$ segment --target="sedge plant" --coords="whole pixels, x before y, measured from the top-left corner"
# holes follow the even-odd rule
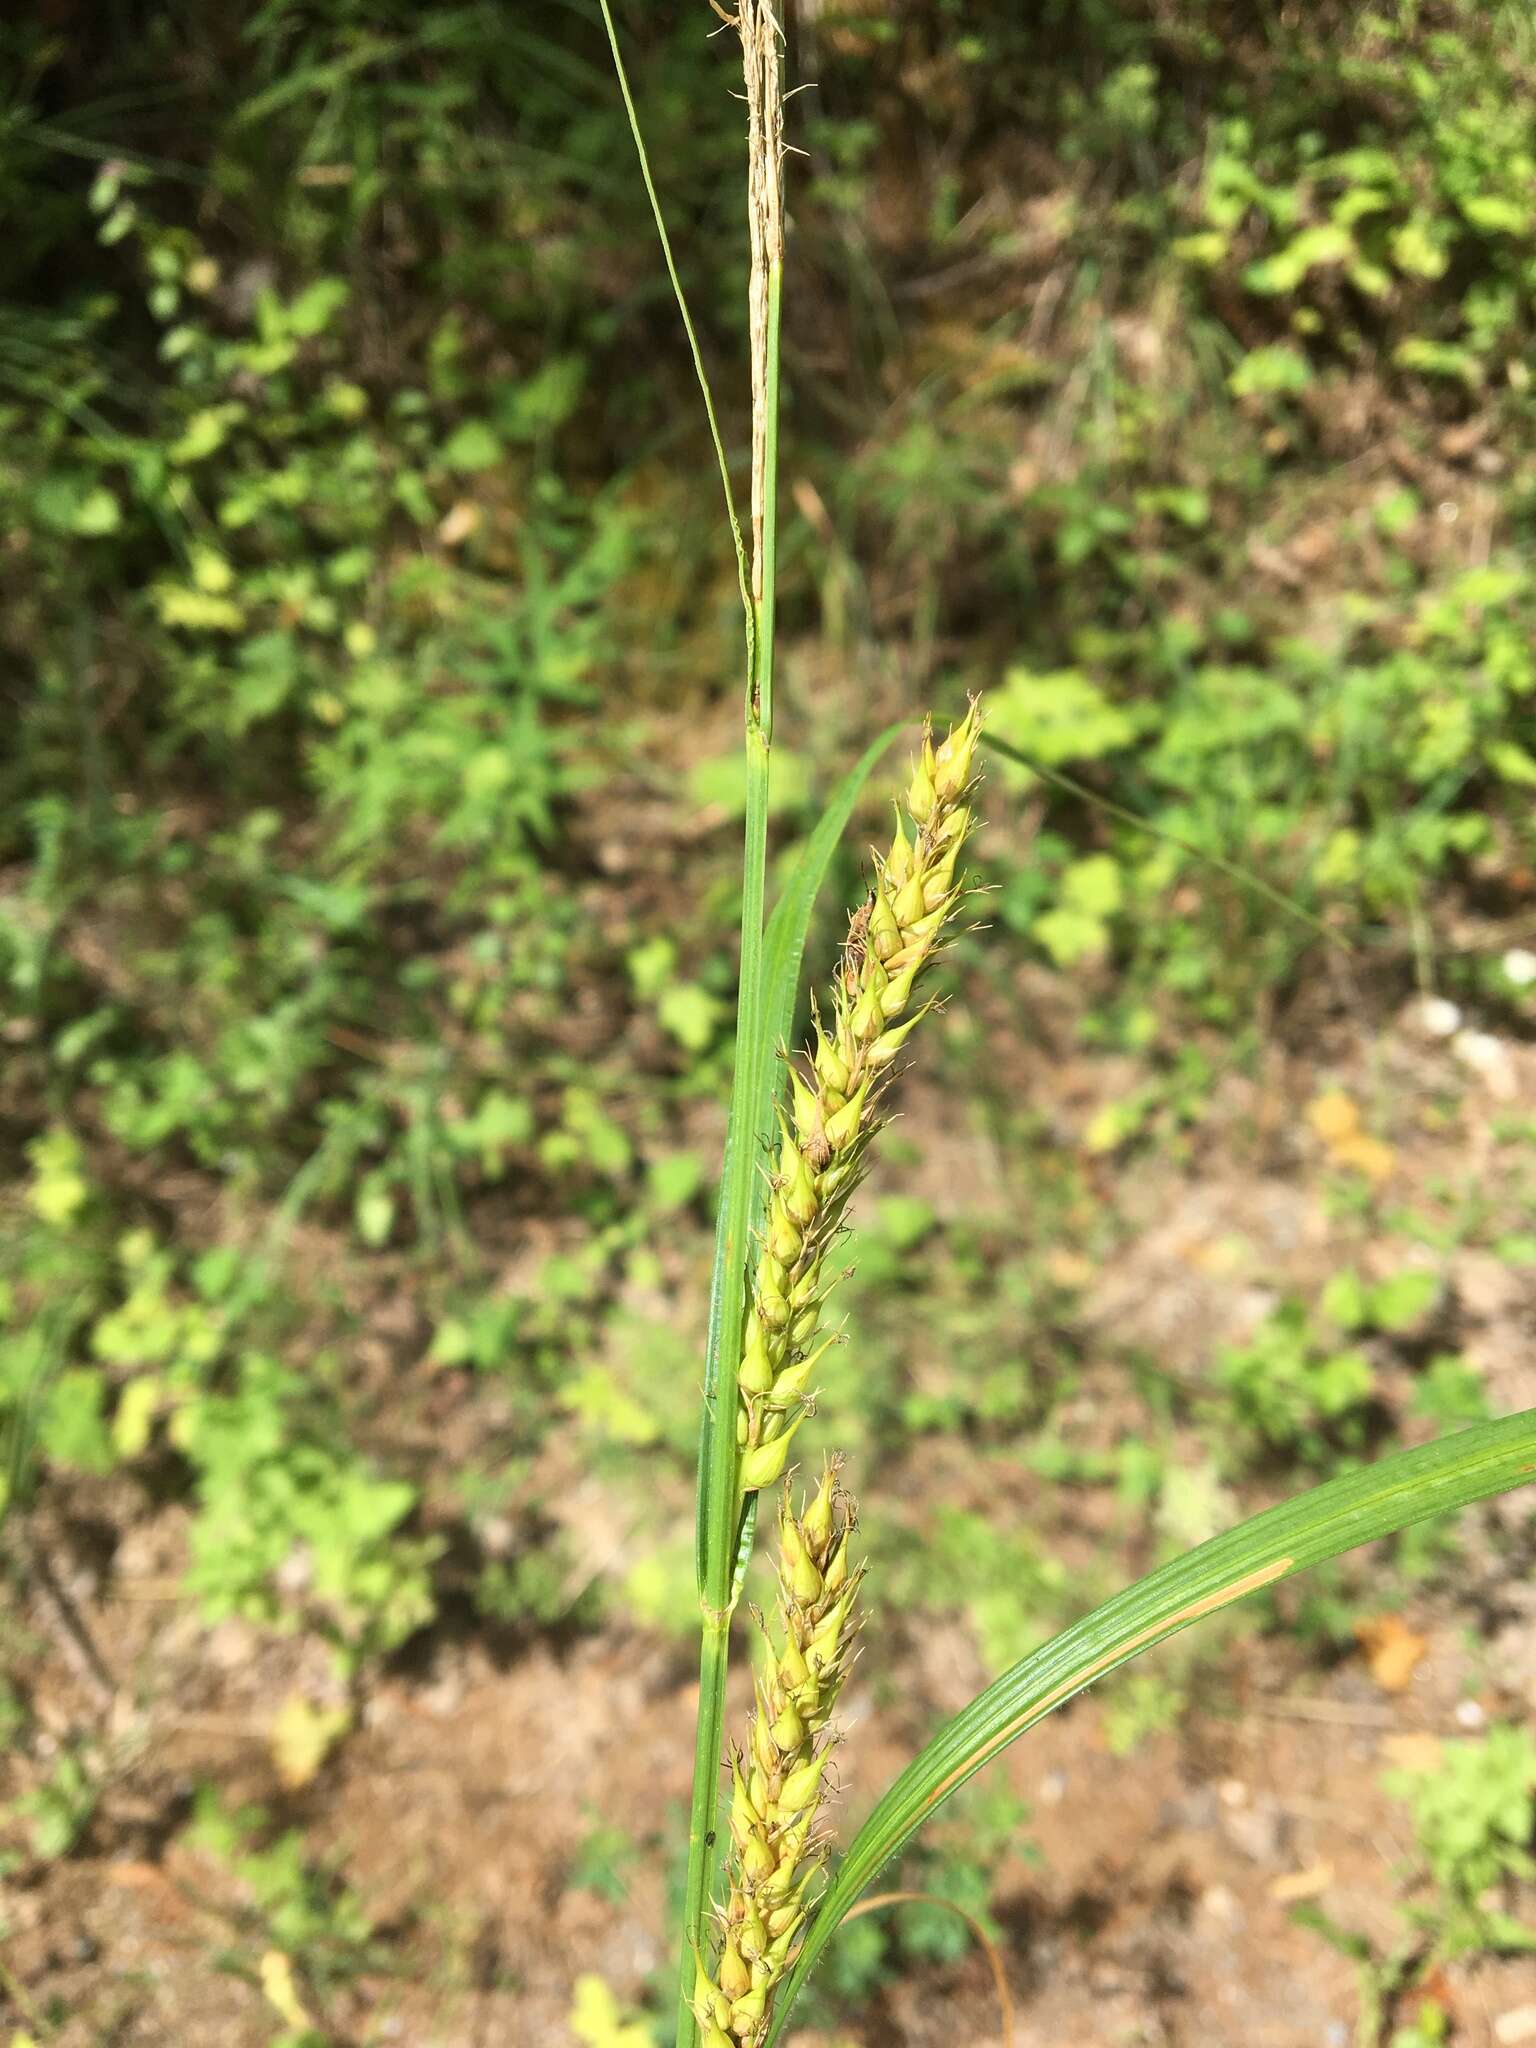
[[[786,1057],[809,921],[836,846],[895,729],[878,735],[838,786],[769,914],[765,896],[772,755],[780,344],[785,258],[783,34],[769,0],[709,1],[739,39],[745,81],[752,427],[749,517],[742,521],[706,370],[650,170],[608,0],[598,0],[668,272],[699,381],[722,484],[743,602],[746,801],[735,1058],[718,1216],[701,1410],[696,1533],[700,1681],[684,1907],[678,1942],[676,2048],[775,2048],[809,1974],[886,1864],[975,1772],[1095,1680],[1204,1617],[1314,1564],[1536,1478],[1536,1409],[1490,1422],[1354,1470],[1252,1518],[1154,1571],[1015,1664],[942,1728],[887,1789],[842,1855],[833,1860],[823,1817],[837,1697],[856,1648],[861,1567],[854,1553],[855,1508],[834,1461],[810,1489],[797,1487],[791,1454],[827,1344],[834,1247],[883,1118],[883,1096],[932,1000],[922,985],[965,905],[964,847],[973,829],[983,723],[977,704],[938,742],[926,724],[891,841],[852,920],[830,989],[811,1003],[811,1043],[798,1061]],[[731,1639],[765,1490],[775,1489],[776,1615],[759,1625],[763,1641],[751,1724],[728,1742],[723,1701]]]

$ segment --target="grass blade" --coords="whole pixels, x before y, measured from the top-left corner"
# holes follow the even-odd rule
[[[656,198],[607,0],[601,4],[645,182],[705,397],[731,524],[746,619],[745,763],[747,789],[736,1054],[709,1316],[696,1497],[696,1561],[701,1614],[700,1688],[679,1965],[676,2048],[692,2048],[698,2033],[692,2002],[694,1978],[704,1948],[718,1832],[716,1824],[731,1613],[740,1592],[736,1375],[745,1317],[746,1257],[759,1162],[759,1118],[767,1119],[763,1091],[771,1044],[763,997],[766,856],[772,736],[782,261],[782,107],[777,26],[767,8],[741,0],[737,21],[743,47],[749,119],[748,180],[751,261],[748,291],[753,403],[752,546],[748,564],[707,381]]]
[[[667,272],[693,361],[716,458],[735,555],[748,642],[748,666],[753,666],[756,614],[749,590],[749,575],[746,551],[712,389],[676,262],[629,83],[609,0],[598,0],[616,76]]]
[[[989,731],[983,735],[983,745],[1010,761],[1138,831],[1172,845],[1259,896],[1313,930],[1329,944],[1346,953],[1353,951],[1347,940],[1324,921],[1253,870],[1197,845],[1094,790],[1062,771],[1038,761]]]
[[[767,750],[762,748],[761,773],[755,775],[749,747],[748,816],[745,851],[744,907],[735,1058],[718,1212],[707,1331],[697,1493],[696,1571],[700,1596],[706,1607],[726,1608],[734,1569],[734,1522],[735,1366],[741,1350],[744,1317],[746,1260],[770,1110],[771,1042],[762,998],[763,934],[761,915],[766,862]]]
[[[764,1008],[769,1031],[769,1056],[789,1042],[799,993],[802,962],[809,925],[828,868],[862,790],[874,768],[902,728],[899,723],[887,727],[872,743],[835,790],[802,850],[769,918],[764,940]],[[773,1094],[769,1067],[768,1094]]]
[[[895,1781],[873,1811],[838,1866],[778,2004],[766,2048],[781,2036],[796,1996],[838,1926],[879,1871],[962,1783],[1037,1722],[1100,1677],[1211,1612],[1347,1550],[1536,1479],[1536,1409],[1391,1456],[1268,1510],[1143,1578],[1013,1667],[952,1720]]]

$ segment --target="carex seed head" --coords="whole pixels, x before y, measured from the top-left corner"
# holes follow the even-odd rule
[[[870,1142],[883,1121],[882,1099],[894,1066],[911,1033],[933,1005],[916,999],[918,984],[937,956],[967,892],[959,861],[975,822],[971,806],[980,715],[976,702],[937,746],[926,726],[889,851],[877,864],[868,898],[853,914],[828,1003],[812,1003],[812,1041],[805,1057],[790,1064],[788,1100],[779,1111],[779,1138],[738,1365],[738,1488],[743,1495],[773,1484],[785,1469],[790,1439],[814,1392],[802,1367],[815,1350],[827,1286],[822,1279],[825,1257],[842,1230],[847,1204],[866,1168]]]
[[[728,1884],[712,1971],[701,1959],[692,2003],[706,2042],[715,2028],[731,2048],[759,2048],[771,2022],[774,1993],[792,1965],[824,1854],[815,1825],[824,1798],[832,1741],[827,1722],[852,1658],[857,1629],[853,1602],[863,1567],[849,1562],[848,1545],[854,1521],[853,1505],[838,1484],[836,1463],[827,1462],[817,1488],[797,1512],[786,1491],[777,1523],[777,1592],[775,1621],[763,1624],[768,1653],[757,1678],[755,1713],[745,1752],[732,1755]]]

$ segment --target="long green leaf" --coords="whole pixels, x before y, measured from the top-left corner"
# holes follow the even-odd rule
[[[1142,833],[1176,847],[1262,897],[1311,928],[1327,942],[1346,953],[1352,950],[1347,940],[1315,915],[1253,870],[1199,846],[1092,789],[1057,768],[1029,756],[993,732],[983,730],[982,745]]]
[[[707,1328],[697,1496],[696,1565],[699,1593],[707,1611],[721,1616],[728,1605],[735,1546],[735,1413],[733,1372],[742,1341],[746,1259],[767,1119],[763,1104],[762,1072],[770,1065],[768,1025],[762,998],[763,903],[768,786],[768,750],[749,738],[741,958],[734,1071],[725,1145]]]
[[[812,833],[808,837],[776,903],[764,935],[763,1002],[768,1034],[768,1062],[763,1080],[763,1125],[775,1093],[773,1057],[790,1039],[798,999],[804,950],[810,921],[829,866],[867,779],[902,727],[899,723],[890,725],[871,744],[835,790]]]
[[[846,1914],[879,1871],[960,1785],[1022,1734],[1095,1680],[1203,1617],[1313,1565],[1413,1524],[1532,1481],[1536,1474],[1536,1410],[1530,1410],[1382,1460],[1272,1508],[1143,1578],[1014,1666],[949,1723],[902,1773],[881,1799],[836,1869],[777,2007],[766,2048],[781,2035],[799,1990]]]
[[[729,528],[732,536],[747,637],[748,670],[755,666],[754,639],[757,621],[750,592],[746,551],[712,389],[692,316],[678,270],[633,98],[609,0],[599,0],[614,67],[667,272],[693,361],[719,471]]]
[[[780,893],[762,940],[762,997],[768,1022],[768,1049],[774,1054],[795,1027],[795,1005],[801,991],[801,964],[817,896],[864,785],[902,727],[897,722],[870,742],[832,794]]]

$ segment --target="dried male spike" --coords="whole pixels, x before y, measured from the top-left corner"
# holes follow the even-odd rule
[[[937,747],[927,726],[889,852],[877,865],[871,894],[854,914],[827,1006],[813,1004],[812,1043],[804,1060],[790,1065],[789,1101],[780,1112],[779,1146],[758,1253],[738,1370],[738,1486],[743,1495],[775,1483],[787,1460],[772,1445],[790,1436],[812,1396],[807,1360],[815,1356],[824,1296],[823,1261],[841,1229],[846,1205],[865,1170],[869,1141],[882,1124],[881,1097],[898,1056],[931,1004],[912,1005],[917,981],[942,948],[944,931],[965,899],[957,864],[975,822],[970,803],[980,712],[976,703]]]

